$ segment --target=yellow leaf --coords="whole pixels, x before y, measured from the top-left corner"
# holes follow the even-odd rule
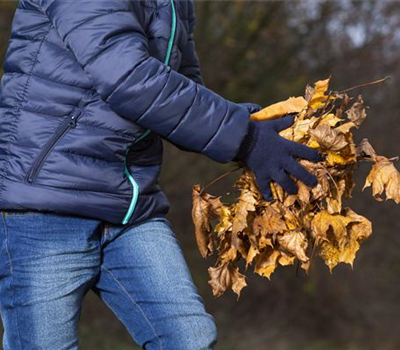
[[[363,190],[368,187],[372,186],[372,193],[375,199],[379,201],[383,201],[381,194],[385,191],[386,195],[386,199],[393,199],[398,205],[400,202],[400,175],[399,171],[395,168],[394,164],[385,157],[379,157],[377,162],[373,166],[370,172],[367,177]]]
[[[327,100],[335,99],[332,97],[328,97],[328,95],[325,95],[329,87],[330,78],[324,80],[318,81],[315,84],[315,89],[308,104],[308,106],[312,109],[317,109],[326,105]]]
[[[248,251],[246,258],[246,268],[250,265],[257,254],[259,254],[259,252],[258,248],[252,245],[251,245]]]
[[[295,256],[291,256],[284,252],[284,251],[280,251],[281,254],[278,259],[278,263],[283,266],[293,265],[295,260]]]
[[[325,124],[331,127],[337,126],[335,125],[343,120],[332,113],[329,113],[322,116],[320,122],[319,120],[319,125],[325,125]]]
[[[271,120],[279,118],[287,114],[292,113],[298,113],[307,107],[307,101],[302,97],[291,97],[284,101],[276,103],[265,108],[260,111],[255,113],[251,115],[250,119],[256,121]]]
[[[307,137],[310,130],[311,130],[318,120],[318,118],[314,117],[309,118],[311,119],[307,119],[301,120],[300,118],[296,118],[296,119],[292,126],[286,129],[285,129],[279,133],[280,135],[281,136],[287,139],[292,140],[296,142],[300,142]]]
[[[356,254],[360,247],[361,242],[371,235],[372,231],[372,226],[370,221],[363,217],[357,214],[349,208],[345,208],[341,216],[337,216],[335,217],[346,218],[346,227],[341,229],[341,236],[339,240],[337,237],[331,237],[322,242],[320,248],[320,255],[324,260],[326,264],[330,269],[331,272],[336,265],[340,263],[345,263],[350,264],[353,268],[353,264]]]
[[[332,232],[337,241],[341,240],[345,237],[347,232],[346,228],[349,223],[352,222],[352,219],[346,217],[338,214],[333,215],[323,210],[315,215],[312,221],[311,225],[312,229],[312,233],[314,237],[319,239],[326,240],[330,239],[329,234],[329,229],[332,229]]]
[[[285,222],[288,230],[295,230],[300,226],[299,223],[298,219],[295,214],[293,214],[290,210],[286,210],[284,214]]]
[[[357,160],[356,159],[354,155],[349,155],[347,156],[340,154],[328,151],[326,161],[329,166],[344,165],[351,164],[349,163],[353,163]]]
[[[332,273],[333,268],[338,264],[340,260],[339,261],[340,252],[338,246],[335,245],[328,241],[325,241],[321,243],[320,250],[320,255],[324,261],[325,263],[329,268],[331,273]]]
[[[261,254],[257,256],[256,261],[255,269],[254,271],[258,274],[267,278],[270,279],[271,275],[275,270],[278,264],[278,259],[281,255],[280,251],[273,249],[266,249],[266,250],[261,253]]]
[[[283,189],[278,183],[272,182],[270,184],[271,191],[274,198],[275,199],[281,202],[283,202],[285,198],[285,194]]]
[[[335,128],[336,131],[345,134],[351,131],[350,130],[350,129],[356,126],[353,122],[347,122]]]
[[[232,222],[233,220],[231,212],[229,208],[225,206],[222,206],[220,212],[220,218],[219,223],[215,226],[214,231],[215,232],[216,232],[218,236],[221,236],[225,234],[225,232],[226,232],[232,228]]]
[[[272,248],[273,248],[272,238],[271,237],[267,237],[261,236],[258,241],[259,250],[260,249],[262,249],[268,246]]]

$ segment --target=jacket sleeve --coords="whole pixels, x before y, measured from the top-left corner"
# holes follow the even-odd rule
[[[191,0],[189,3],[189,31],[188,40],[186,46],[183,48],[181,66],[179,72],[199,84],[204,85],[204,81],[201,74],[200,65],[199,59],[197,55],[196,50],[194,38],[194,31],[196,20],[194,9],[194,5]]]
[[[94,87],[104,101],[119,115],[149,129],[176,144],[222,163],[230,161],[236,156],[249,124],[249,113],[246,107],[225,99],[216,93],[175,71],[157,59],[149,55],[147,38],[143,25],[141,1],[117,0],[38,0],[42,9],[47,15],[61,37],[88,75]]]

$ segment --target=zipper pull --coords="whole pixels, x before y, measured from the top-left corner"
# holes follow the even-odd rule
[[[70,120],[69,124],[71,127],[75,127],[76,125],[77,117],[74,115],[73,114],[70,118]]]

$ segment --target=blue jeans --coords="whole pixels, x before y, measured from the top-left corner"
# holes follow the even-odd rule
[[[214,319],[205,309],[202,297],[198,294],[180,246],[169,221],[165,218],[153,218],[133,226],[113,225],[95,219],[31,211],[2,210],[1,214],[0,233],[0,310],[4,329],[3,350],[78,350],[78,328],[83,298],[90,288],[109,307],[126,328],[136,343],[144,349],[183,350],[213,349],[218,337]]]

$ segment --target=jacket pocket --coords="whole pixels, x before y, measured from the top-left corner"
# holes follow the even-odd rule
[[[162,163],[163,149],[162,141],[161,137],[153,132],[150,132],[147,137],[140,140],[129,147],[126,157],[126,163],[135,166],[146,166],[159,165]]]
[[[42,167],[47,157],[54,147],[59,140],[72,128],[76,127],[76,123],[79,118],[82,114],[82,110],[78,109],[74,109],[74,111],[67,116],[56,130],[53,135],[50,139],[45,145],[35,160],[33,164],[28,172],[26,176],[25,181],[29,183],[33,182],[36,178]]]

